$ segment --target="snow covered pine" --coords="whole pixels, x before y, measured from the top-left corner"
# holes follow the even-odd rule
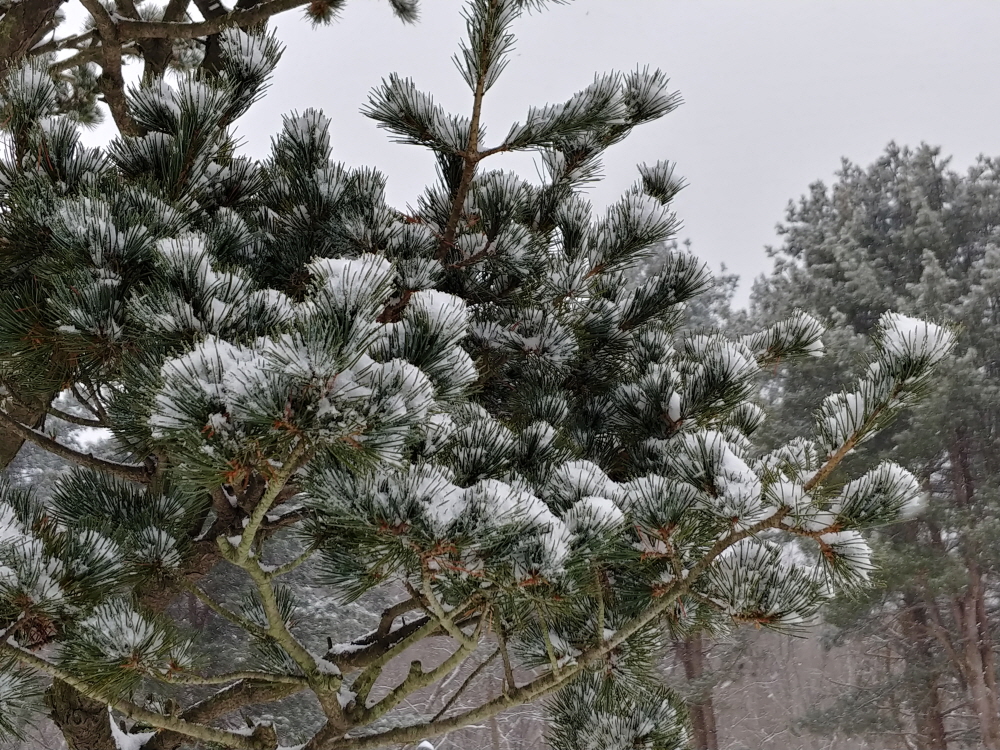
[[[623,277],[677,229],[669,204],[682,185],[667,162],[641,167],[635,187],[598,217],[580,191],[599,175],[602,152],[680,103],[659,70],[603,75],[563,104],[535,108],[494,145],[486,146],[480,108],[513,43],[510,27],[530,1],[470,0],[466,10],[468,35],[455,62],[473,94],[470,117],[451,116],[407,80],[392,76],[374,91],[364,112],[401,141],[431,149],[439,175],[407,214],[385,205],[382,174],[332,163],[327,120],[315,110],[288,117],[263,163],[237,156],[230,126],[260,95],[281,53],[273,36],[226,32],[224,73],[137,86],[127,96],[140,136],[118,138],[104,152],[82,147],[73,121],[57,115],[50,77],[30,65],[8,76],[2,93],[9,152],[0,164],[4,273],[0,325],[5,431],[72,464],[32,491],[7,481],[0,490],[0,729],[16,735],[47,702],[57,722],[67,701],[95,718],[86,747],[157,750],[195,744],[257,750],[298,742],[306,750],[359,750],[432,740],[524,704],[543,700],[555,749],[681,748],[686,740],[683,706],[653,675],[657,652],[675,637],[743,622],[788,629],[802,627],[837,587],[864,585],[872,568],[862,529],[892,521],[920,492],[912,475],[888,463],[846,484],[833,473],[841,459],[915,397],[951,345],[951,334],[936,325],[887,313],[878,327],[875,356],[855,384],[821,404],[814,433],[762,456],[751,441],[764,416],[753,402],[760,370],[780,359],[822,354],[819,323],[804,314],[739,339],[679,332],[684,303],[710,286],[710,277],[695,257],[672,251],[657,275],[630,289]],[[53,420],[109,431],[110,439],[95,456],[21,419],[40,403]],[[536,151],[545,169],[539,184],[483,167],[488,156],[509,151]],[[212,627],[192,628],[174,601],[184,595],[212,612]],[[239,646],[218,659],[219,638]],[[81,726],[63,720],[60,727],[71,740]]]

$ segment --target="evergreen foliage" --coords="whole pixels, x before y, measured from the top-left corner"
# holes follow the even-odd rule
[[[474,98],[469,118],[451,116],[404,78],[391,77],[374,91],[365,112],[397,139],[433,150],[440,173],[408,214],[385,204],[383,175],[331,163],[327,120],[315,111],[289,116],[262,164],[238,156],[229,126],[258,98],[281,53],[272,36],[226,31],[221,74],[147,82],[128,92],[129,112],[144,134],[121,136],[103,152],[81,148],[74,125],[61,118],[52,80],[30,67],[8,80],[3,99],[11,129],[2,166],[4,274],[0,311],[0,368],[9,406],[0,419],[31,442],[75,464],[47,502],[8,486],[0,499],[0,610],[5,681],[35,674],[56,679],[134,721],[127,730],[153,749],[197,741],[246,750],[274,750],[280,738],[259,713],[246,732],[213,723],[229,712],[308,691],[323,714],[319,730],[293,725],[281,736],[310,750],[383,747],[442,735],[528,702],[549,698],[554,748],[680,748],[686,742],[682,707],[654,676],[655,655],[675,636],[742,623],[801,629],[836,590],[867,581],[871,553],[859,529],[893,520],[918,492],[915,479],[891,463],[846,484],[833,476],[842,459],[923,391],[953,337],[938,325],[887,312],[874,329],[872,358],[852,386],[823,402],[813,429],[762,457],[752,442],[763,416],[753,401],[762,367],[821,353],[821,325],[804,312],[745,336],[681,332],[685,304],[707,289],[711,278],[693,255],[671,251],[655,275],[630,284],[633,273],[678,227],[668,203],[681,186],[668,163],[641,168],[636,185],[598,217],[580,190],[598,174],[605,149],[679,104],[659,70],[603,75],[562,105],[533,108],[495,147],[483,145],[482,98],[503,68],[513,24],[529,1],[473,0],[467,6],[468,39],[455,61]],[[335,645],[299,630],[295,592],[281,580],[302,566],[344,602],[379,593],[390,601],[377,627]],[[95,458],[16,420],[15,405],[68,391],[93,425],[112,432],[115,454]],[[502,688],[470,706],[451,700],[435,717],[408,715],[404,703],[478,655],[495,655],[506,667]],[[179,626],[165,606],[184,589],[242,632],[243,657],[227,671],[208,670],[212,644]],[[539,185],[479,165],[491,155],[515,149],[537,152],[546,171]],[[215,565],[239,570],[244,605],[237,609],[210,596],[198,582]],[[449,643],[444,661],[413,661],[403,679],[389,683],[388,662],[429,637]],[[199,704],[176,705],[177,687],[216,686]],[[292,557],[274,535],[292,528],[302,551]],[[800,537],[811,554],[791,555],[781,539]],[[339,612],[323,612],[334,631]]]
[[[169,72],[203,71],[209,75],[221,72],[225,29],[250,29],[262,27],[272,16],[301,7],[312,25],[325,25],[336,19],[347,0],[237,0],[231,8],[213,0],[175,0],[165,3],[151,3],[140,0],[80,1],[85,14],[81,28],[73,29],[62,0],[9,0],[0,5],[0,79],[18,71],[27,62],[50,77],[55,86],[59,111],[87,127],[100,123],[104,115],[97,102],[106,102],[121,133],[143,134],[142,124],[132,118],[125,96],[127,66],[141,62],[143,81],[161,80]],[[394,15],[405,23],[418,20],[418,0],[388,0]]]
[[[834,185],[815,184],[799,202],[790,206],[774,273],[756,284],[753,299],[757,321],[781,318],[794,306],[808,308],[832,326],[827,338],[843,342],[845,355],[826,363],[779,371],[767,389],[777,418],[770,422],[772,435],[781,440],[797,433],[799,406],[832,386],[834,376],[865,354],[864,336],[889,309],[957,323],[957,355],[946,365],[946,375],[897,427],[869,443],[852,459],[860,464],[883,456],[915,468],[925,501],[911,521],[875,537],[885,590],[868,592],[858,600],[840,602],[828,614],[839,638],[877,639],[899,659],[892,670],[880,669],[854,692],[834,697],[827,712],[816,711],[808,718],[810,727],[841,731],[857,731],[855,705],[876,695],[886,696],[870,722],[910,736],[918,748],[939,748],[952,739],[991,748],[1000,747],[995,664],[996,612],[991,600],[998,584],[995,545],[998,514],[997,415],[997,248],[998,244],[997,161],[982,157],[964,174],[953,172],[935,147],[908,149],[893,145],[868,168],[845,161]],[[968,706],[969,720],[946,708],[949,703]]]

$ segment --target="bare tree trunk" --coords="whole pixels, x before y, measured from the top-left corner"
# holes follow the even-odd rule
[[[963,640],[962,649],[971,696],[979,723],[981,747],[991,750],[1000,750],[1000,703],[998,699],[995,658],[985,604],[985,589],[982,572],[978,560],[978,551],[972,542],[965,540],[964,559],[967,571],[966,592],[957,600],[955,608],[956,618]],[[958,507],[967,511],[972,509],[975,490],[967,435],[960,429],[951,454],[955,501]]]
[[[960,623],[963,641],[963,652],[973,705],[976,711],[979,725],[981,746],[990,750],[1000,750],[1000,705],[997,700],[995,666],[991,640],[989,636],[988,623],[985,619],[984,590],[981,573],[976,562],[967,560],[968,576],[967,590],[959,601]]]
[[[694,750],[718,750],[718,738],[711,687],[703,684],[705,673],[705,658],[703,636],[699,633],[695,633],[686,640],[677,644],[676,648],[684,667],[686,678],[696,691],[688,700],[688,706],[694,739]]]
[[[920,597],[913,591],[903,593],[905,607],[900,616],[899,621],[906,644],[907,668],[915,671],[920,688],[915,709],[916,741],[918,750],[947,750],[947,741],[940,695],[939,673],[935,665],[936,659],[931,645],[933,636],[929,631],[927,612]]]

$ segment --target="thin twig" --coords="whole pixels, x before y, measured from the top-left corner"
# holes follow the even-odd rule
[[[433,722],[441,718],[469,686],[472,682],[495,658],[501,654],[501,650],[498,648],[485,660],[473,670],[470,674],[463,682],[452,696],[431,720]]]
[[[107,421],[107,414],[99,400],[95,396],[96,404],[90,403],[90,400],[81,393],[75,382],[70,385],[71,391],[76,398],[79,404],[92,413],[97,419]]]

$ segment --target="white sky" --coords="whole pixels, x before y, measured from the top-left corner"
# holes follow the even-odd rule
[[[561,101],[591,81],[595,72],[649,65],[663,69],[686,102],[677,112],[641,129],[607,154],[606,180],[590,192],[595,205],[603,208],[634,180],[638,161],[674,160],[689,184],[675,202],[684,226],[679,236],[716,269],[721,262],[744,277],[740,303],[745,302],[750,279],[771,267],[763,248],[776,242],[775,228],[789,199],[798,198],[815,179],[830,181],[843,155],[865,165],[875,159],[891,139],[903,144],[932,143],[954,156],[953,166],[964,170],[979,153],[997,154],[1000,47],[992,36],[1000,26],[1000,3],[986,0],[579,0],[522,18],[514,28],[519,40],[507,71],[486,100],[486,124],[497,138],[532,105]],[[332,117],[336,158],[352,165],[372,164],[389,175],[389,199],[400,208],[411,203],[434,174],[432,158],[420,148],[395,144],[358,112],[371,88],[392,71],[409,77],[453,112],[467,113],[470,95],[450,61],[462,33],[461,0],[422,0],[422,20],[414,26],[395,21],[385,0],[350,0],[339,22],[313,31],[295,10],[278,18],[278,33],[288,47],[269,94],[238,124],[249,154],[263,156],[284,112],[317,106]],[[499,157],[488,165],[518,169],[528,178],[535,174],[531,156]],[[113,131],[103,127],[93,135],[99,140]]]

